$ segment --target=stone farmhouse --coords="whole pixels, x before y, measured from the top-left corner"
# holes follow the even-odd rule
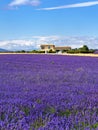
[[[52,44],[42,44],[41,46],[40,44],[41,50],[41,51],[45,51],[47,53],[51,50],[56,52],[60,52],[64,51],[71,50],[71,47],[67,46],[56,46]]]

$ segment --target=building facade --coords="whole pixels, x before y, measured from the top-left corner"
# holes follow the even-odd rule
[[[41,46],[40,44],[41,50],[42,51],[49,52],[51,50],[56,52],[60,52],[58,51],[63,52],[64,51],[71,50],[71,47],[67,46],[58,46],[56,47],[55,45],[51,44],[42,44]]]
[[[49,44],[44,44],[39,47],[41,47],[41,51],[46,51],[44,52],[48,51],[47,52],[50,50],[55,51],[55,45]]]

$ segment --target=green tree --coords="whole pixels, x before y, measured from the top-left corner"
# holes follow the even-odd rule
[[[21,50],[20,53],[25,53],[26,51],[25,50]]]
[[[83,45],[83,47],[79,48],[79,52],[82,53],[88,53],[89,51],[89,47],[88,49],[87,45]]]
[[[82,49],[83,47],[83,50],[88,51],[89,51],[89,49],[87,45],[83,45]]]

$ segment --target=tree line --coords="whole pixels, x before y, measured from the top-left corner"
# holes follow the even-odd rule
[[[78,53],[93,53],[97,50],[93,49],[89,49],[87,45],[83,45],[81,48],[77,48],[68,50],[62,50],[62,53],[69,53],[73,54]],[[15,53],[45,53],[45,51],[39,50],[33,50],[29,51],[22,50],[18,51],[15,51]],[[58,53],[58,51],[54,51],[51,49],[47,52],[50,53]]]
[[[94,53],[95,51],[95,49],[89,49],[87,45],[83,45],[83,47],[79,48],[72,49],[67,51],[67,53]]]

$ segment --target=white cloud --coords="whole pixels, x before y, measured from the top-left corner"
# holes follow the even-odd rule
[[[41,41],[47,41],[51,39],[54,40],[58,40],[62,37],[54,35],[52,36],[32,36],[33,39],[39,39]]]
[[[24,39],[18,40],[14,40],[0,41],[0,48],[3,48],[9,50],[27,50],[40,49],[40,45],[43,44],[55,44],[57,46],[71,46],[73,48],[78,48],[82,46],[83,45],[87,45],[89,48],[98,49],[98,37],[84,37],[80,36],[82,37],[76,36],[33,36],[29,39],[31,40],[22,40]]]
[[[8,40],[6,41],[0,41],[0,48],[2,48],[10,50],[21,50],[25,49],[26,50],[31,50],[29,49],[33,50],[31,49],[37,46],[35,45],[34,41],[30,40]]]
[[[13,0],[9,5],[10,7],[23,5],[27,5],[38,6],[40,4],[40,0]]]
[[[73,8],[86,7],[97,5],[98,5],[98,1],[91,1],[93,2],[89,1],[91,2],[86,2],[73,4],[61,6],[54,7],[46,8],[42,8],[37,10],[53,10],[62,9],[69,8]]]

